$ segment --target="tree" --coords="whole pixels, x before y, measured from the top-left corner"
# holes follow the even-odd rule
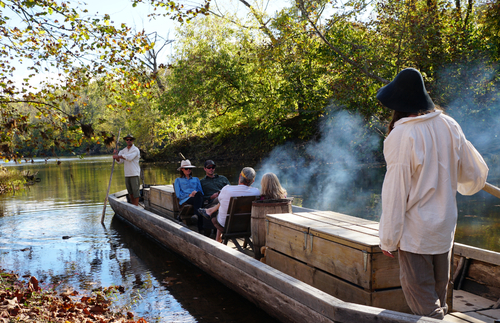
[[[0,5],[3,9],[0,13],[1,48],[0,53],[0,104],[2,111],[0,118],[0,157],[4,159],[19,158],[12,140],[16,136],[21,136],[26,140],[37,141],[36,133],[42,134],[40,143],[44,145],[48,142],[57,142],[64,128],[78,132],[87,138],[92,138],[95,134],[90,124],[85,124],[80,113],[70,113],[60,108],[63,103],[70,105],[77,103],[79,91],[98,77],[104,75],[112,75],[119,77],[137,63],[137,54],[146,52],[150,46],[143,32],[132,34],[127,26],[116,27],[112,25],[109,16],[86,18],[87,10],[72,6],[71,2],[60,2],[53,0],[13,1],[0,1]],[[58,80],[44,81],[39,88],[33,82],[34,77],[44,73],[56,73]],[[14,74],[19,72],[21,67],[29,72],[21,84],[14,83],[11,79]],[[31,109],[20,109],[21,104],[27,104]],[[34,116],[39,122],[27,123]]]

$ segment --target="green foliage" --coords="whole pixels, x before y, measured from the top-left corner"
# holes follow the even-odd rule
[[[0,30],[4,36],[0,40],[0,85],[1,89],[0,104],[2,111],[0,118],[0,158],[6,159],[19,158],[18,147],[13,138],[32,143],[34,147],[40,145],[45,149],[60,145],[65,146],[70,143],[74,146],[83,137],[94,141],[96,137],[91,124],[85,123],[83,114],[65,111],[64,106],[78,105],[79,95],[82,90],[90,85],[92,81],[101,76],[112,77],[122,77],[128,69],[138,64],[136,57],[148,50],[150,45],[143,33],[132,34],[130,29],[124,25],[117,27],[110,25],[110,16],[86,18],[87,10],[71,7],[68,3],[52,0],[28,1],[3,1],[4,9],[0,13]],[[30,73],[21,85],[13,83],[11,77],[20,63]],[[56,80],[42,82],[40,86],[36,86],[34,80],[36,75],[58,71]]]
[[[26,183],[26,179],[24,177],[20,172],[13,170],[0,166],[0,195],[14,190],[20,189],[20,187]]]
[[[158,40],[145,32],[133,34],[127,26],[114,27],[109,24],[111,17],[84,18],[85,11],[51,0],[33,2],[5,2],[7,9],[0,14],[0,28],[8,37],[2,38],[3,51],[0,55],[0,86],[4,87],[0,100],[0,158],[15,158],[68,151],[78,154],[111,151],[110,144],[119,130],[135,133],[137,145],[148,152],[156,153],[204,139],[216,148],[230,143],[239,146],[243,138],[264,153],[274,146],[290,140],[303,141],[318,136],[318,121],[333,111],[344,110],[363,116],[368,130],[383,135],[381,127],[390,113],[375,100],[376,91],[405,67],[416,67],[421,71],[434,101],[460,117],[491,127],[499,108],[500,11],[498,1],[475,3],[471,0],[448,2],[440,0],[379,1],[351,0],[347,2],[298,0],[271,16],[262,10],[262,2],[237,1],[248,11],[246,15],[215,11],[210,0],[197,2],[152,0],[132,0],[132,5],[147,1],[156,9],[152,15],[157,19],[167,16],[185,23],[178,29],[173,54],[167,67],[156,64]],[[36,91],[13,86],[8,75],[14,72],[13,60],[28,62],[34,74],[52,70],[41,68],[43,60],[60,70],[62,82],[46,84]],[[22,23],[9,27],[17,13],[26,17]],[[234,144],[229,138],[240,138]]]

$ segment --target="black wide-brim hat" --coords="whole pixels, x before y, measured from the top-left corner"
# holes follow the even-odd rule
[[[402,112],[415,113],[434,109],[435,105],[426,90],[422,76],[419,71],[413,68],[407,68],[398,73],[398,74],[393,81],[379,90],[376,97],[383,105],[390,109]]]
[[[129,138],[130,139],[135,140],[135,138],[130,134],[126,135],[124,138],[123,136],[123,140],[125,140]]]

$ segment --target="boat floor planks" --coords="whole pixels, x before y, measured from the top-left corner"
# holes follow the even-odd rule
[[[367,306],[344,302],[334,297],[269,266],[248,255],[195,232],[179,222],[148,211],[141,207],[128,204],[124,196],[127,191],[123,191],[109,196],[109,202],[118,217],[131,224],[161,244],[182,256],[230,288],[234,290],[282,322],[337,322],[341,323],[364,322],[394,323],[399,322],[417,322],[424,323],[439,322],[438,320]]]

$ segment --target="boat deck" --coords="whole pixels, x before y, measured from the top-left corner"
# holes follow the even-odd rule
[[[448,322],[463,323],[500,323],[500,309],[493,309],[495,302],[462,290],[453,290],[453,312],[446,315],[444,321]],[[249,256],[253,257],[254,255],[252,249],[246,247],[243,252]],[[237,249],[233,242],[229,241],[227,245],[236,250]],[[197,229],[195,225],[190,225],[189,228],[193,230]],[[244,242],[243,239],[237,239],[241,246]]]
[[[445,321],[461,323],[469,322],[472,323],[477,323],[484,322],[491,323],[500,322],[500,309],[493,309],[495,302],[462,290],[453,290],[453,303],[454,311],[456,311],[445,316]]]
[[[446,322],[467,323],[479,323],[483,322],[490,323],[500,323],[500,308],[495,308],[496,302],[473,294],[463,290],[453,290],[453,312],[446,315],[444,321]],[[254,256],[253,251],[248,247],[242,251],[250,257]],[[314,210],[299,208],[293,207],[295,213],[297,211],[306,212],[313,212]],[[195,221],[191,224],[186,226],[192,230],[197,231]],[[228,247],[237,250],[236,246],[230,241],[228,243]],[[241,245],[243,245],[243,239],[238,239]],[[216,237],[213,233],[211,237],[212,238]],[[145,207],[141,203],[140,206]]]

